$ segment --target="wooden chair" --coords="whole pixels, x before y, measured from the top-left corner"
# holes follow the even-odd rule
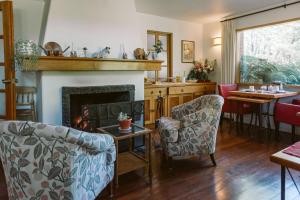
[[[37,121],[36,113],[35,102],[34,98],[36,94],[36,89],[35,87],[31,87],[20,86],[16,87],[16,111],[17,119],[20,120],[26,120]]]

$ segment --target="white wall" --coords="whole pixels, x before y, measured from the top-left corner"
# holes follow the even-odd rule
[[[143,39],[138,27],[139,23],[137,14],[135,10],[135,5],[133,0],[124,0],[120,1],[116,0],[89,0],[88,3],[81,0],[52,0],[49,13],[45,37],[45,42],[50,41],[55,41],[65,47],[73,43],[75,50],[85,47],[89,48],[89,52],[95,52],[106,46],[111,46],[111,57],[120,57],[120,45],[124,44],[126,49],[131,52],[138,47],[142,47]],[[129,57],[134,57],[131,53]]]
[[[22,40],[33,40],[37,45],[39,41],[42,22],[42,18],[44,9],[45,1],[29,0],[13,0],[14,23],[14,33],[15,41]],[[31,72],[20,72],[20,70],[16,70],[16,76],[19,81],[18,85],[36,86],[36,77],[35,73]]]
[[[255,26],[267,24],[275,22],[277,22],[298,18],[300,18],[300,11],[299,13],[300,8],[300,4],[297,4],[289,6],[286,8],[282,8],[266,12],[259,14],[246,17],[238,19],[237,22],[237,29],[241,29],[250,27]]]
[[[190,40],[195,41],[195,59],[198,60],[203,58],[203,47],[202,49],[203,41],[203,26],[200,24],[190,23],[183,21],[177,20],[151,15],[139,13],[140,31],[144,37],[143,42],[143,46],[146,48],[147,44],[146,36],[147,30],[153,30],[165,32],[169,32],[173,33],[173,76],[179,76],[177,75],[183,76],[185,70],[187,75],[193,65],[188,63],[181,63],[181,40]]]
[[[219,83],[221,79],[221,46],[213,46],[212,41],[212,39],[216,37],[220,37],[222,33],[222,27],[220,22],[213,22],[215,23],[204,24],[203,29],[203,57],[212,60],[216,59],[217,61],[217,66],[214,71],[209,74],[209,79],[215,81]]]

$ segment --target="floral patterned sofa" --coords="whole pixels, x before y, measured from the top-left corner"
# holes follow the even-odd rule
[[[114,174],[114,163],[116,155],[114,142],[112,137],[108,135],[88,133],[61,126],[55,126],[32,122],[10,121],[0,121],[0,154],[7,182],[9,198],[12,200],[19,199],[33,200],[38,199],[46,200],[49,199],[58,200],[62,199],[67,200],[86,200],[95,199],[102,190],[112,181]]]
[[[221,112],[224,101],[223,97],[216,95],[205,95],[184,104],[172,108],[172,118],[162,117],[159,124],[159,132],[161,137],[161,141],[165,156],[168,158],[183,159],[198,155],[210,155],[213,164],[216,165],[214,157],[216,142],[217,131],[218,129]]]

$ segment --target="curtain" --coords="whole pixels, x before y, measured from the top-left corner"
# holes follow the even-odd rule
[[[222,22],[222,57],[221,78],[221,83],[229,84],[230,83],[235,83],[236,71],[236,60],[237,54],[236,43],[237,39],[236,28],[236,24],[234,20],[230,20]]]

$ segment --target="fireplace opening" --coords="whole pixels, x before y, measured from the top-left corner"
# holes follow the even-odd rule
[[[117,85],[113,86],[102,86],[80,87],[62,87],[62,125],[90,132],[96,132],[96,128],[106,126],[115,125],[118,123],[117,119],[119,112],[127,112],[132,118],[134,123],[144,126],[144,101],[135,101],[135,85]],[[134,142],[134,147],[144,146],[144,141],[143,137],[137,137]],[[128,144],[125,142],[120,150],[128,148]]]
[[[129,91],[126,91],[122,92],[114,92],[108,93],[102,94],[104,93],[84,94],[74,94],[70,95],[70,109],[71,127],[76,127],[78,124],[78,117],[82,117],[82,106],[85,105],[107,104],[110,103],[126,102],[130,101],[130,96]]]
[[[77,118],[82,116],[82,105],[92,105],[112,103],[123,102],[130,102],[134,101],[135,97],[135,85],[107,85],[105,86],[98,86],[76,87],[62,87],[62,125],[75,128],[75,121],[79,119]]]

